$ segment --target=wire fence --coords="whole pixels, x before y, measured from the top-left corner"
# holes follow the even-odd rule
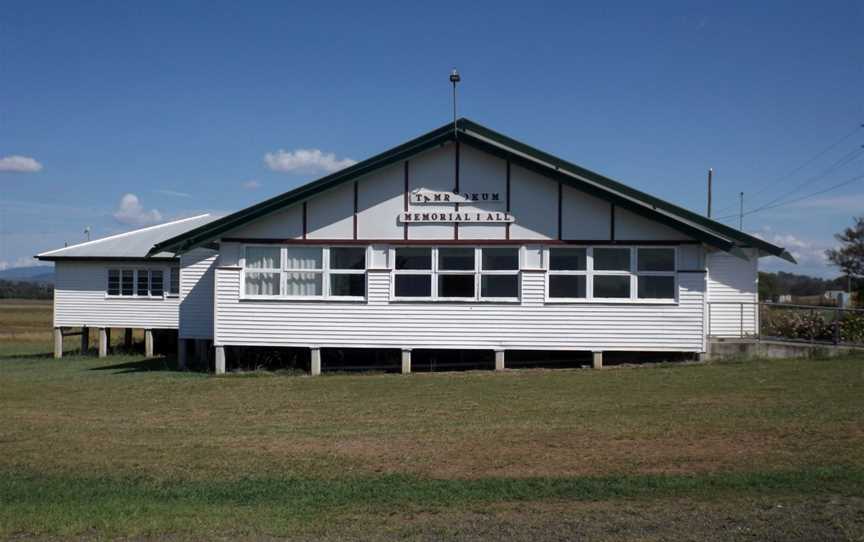
[[[713,337],[765,340],[769,339],[819,344],[864,346],[864,309],[847,308],[763,302],[733,302],[709,302],[709,335]]]

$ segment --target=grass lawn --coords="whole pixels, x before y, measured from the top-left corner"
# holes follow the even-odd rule
[[[584,370],[538,370],[400,375],[328,375],[317,378],[256,373],[220,377],[174,371],[172,359],[134,356],[50,358],[50,305],[13,310],[0,303],[0,538],[264,538],[465,539],[478,538],[557,540],[864,540],[864,359],[796,360]]]

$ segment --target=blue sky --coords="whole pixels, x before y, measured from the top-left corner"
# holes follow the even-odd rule
[[[11,1],[0,14],[0,268],[24,264],[36,252],[82,240],[85,225],[98,237],[150,222],[207,211],[228,212],[289,189],[353,160],[360,160],[442,124],[451,118],[448,71],[456,65],[462,74],[460,114],[557,155],[694,210],[705,212],[705,170],[715,168],[715,217],[735,213],[739,190],[751,195],[745,207],[752,210],[801,186],[781,203],[864,174],[864,129],[855,130],[864,120],[864,3],[851,1],[821,2],[413,3],[67,2]],[[797,268],[764,258],[761,267],[834,276],[820,257],[833,235],[864,210],[864,178],[835,190],[745,217],[745,229],[787,246],[802,260]]]

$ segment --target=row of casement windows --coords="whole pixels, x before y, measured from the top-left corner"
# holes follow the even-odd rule
[[[166,292],[165,288],[164,271],[160,269],[108,269],[107,295],[111,296],[126,297],[164,297]],[[172,267],[169,272],[167,295],[179,295],[180,267]]]
[[[396,299],[445,301],[484,300],[519,300],[519,247],[398,247],[394,249],[392,296]],[[627,299],[658,300],[674,300],[676,288],[676,252],[674,248],[646,247],[556,247],[548,249],[548,297],[552,300]],[[363,247],[303,247],[247,246],[245,250],[244,295],[250,297],[270,297],[364,299],[366,295],[367,248]]]

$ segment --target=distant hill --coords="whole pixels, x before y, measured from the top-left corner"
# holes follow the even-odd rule
[[[43,266],[30,266],[28,267],[19,267],[0,270],[0,280],[50,284],[54,284],[54,271],[53,267]]]

